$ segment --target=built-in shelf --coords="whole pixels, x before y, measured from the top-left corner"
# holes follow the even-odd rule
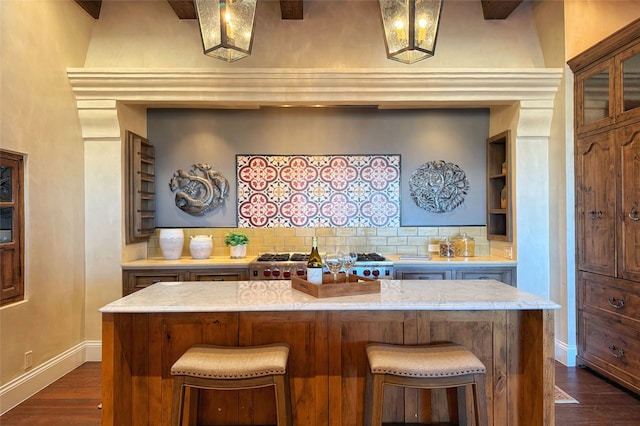
[[[127,215],[126,232],[126,243],[132,243],[145,241],[155,232],[155,217],[156,213],[155,196],[155,148],[147,139],[127,130],[126,135],[125,163],[127,170],[126,194],[125,198]]]
[[[487,177],[487,239],[491,240],[512,241],[512,197],[510,185],[511,162],[510,159],[510,132],[508,130],[487,139],[487,163],[486,167]]]

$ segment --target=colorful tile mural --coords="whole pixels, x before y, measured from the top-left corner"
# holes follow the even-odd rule
[[[400,222],[400,155],[238,155],[236,159],[238,208],[238,227],[398,227]]]

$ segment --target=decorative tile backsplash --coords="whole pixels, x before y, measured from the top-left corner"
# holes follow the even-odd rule
[[[238,191],[238,226],[242,228],[343,227],[394,227],[400,225],[400,155],[237,155],[236,160]]]
[[[398,227],[376,228],[365,227],[309,228],[184,228],[185,240],[182,256],[189,256],[189,240],[192,235],[212,235],[213,245],[213,256],[229,256],[229,248],[224,245],[224,235],[231,230],[239,230],[246,233],[251,241],[247,246],[247,260],[261,253],[270,252],[310,252],[312,236],[317,236],[320,252],[334,249],[345,250],[346,248],[360,252],[376,252],[389,255],[394,254],[420,255],[428,253],[428,245],[431,239],[456,236],[464,232],[475,239],[475,256],[486,256],[490,254],[489,242],[486,238],[486,226],[481,226],[459,227]],[[162,257],[158,240],[159,228],[148,243],[148,257]]]

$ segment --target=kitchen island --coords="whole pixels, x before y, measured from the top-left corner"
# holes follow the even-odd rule
[[[367,363],[364,348],[367,343],[378,342],[409,345],[451,341],[465,345],[477,355],[487,367],[487,400],[490,425],[554,425],[553,379],[554,371],[553,310],[560,308],[557,304],[493,280],[455,280],[439,281],[381,280],[381,293],[318,299],[293,289],[289,281],[187,282],[157,283],[103,307],[103,376],[103,425],[169,424],[172,386],[170,367],[183,352],[196,343],[243,346],[282,342],[291,345],[289,362],[294,425],[362,425],[364,400]],[[265,388],[256,390],[219,392],[202,392],[198,416],[199,424],[275,424],[273,389]],[[446,400],[455,405],[455,395],[442,390],[432,392],[389,388],[385,396],[385,422],[426,422],[432,414],[441,421],[457,422],[457,414],[446,409]]]

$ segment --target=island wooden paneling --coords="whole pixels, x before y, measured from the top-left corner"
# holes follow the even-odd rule
[[[487,397],[490,425],[554,425],[553,378],[553,310],[499,311],[310,311],[287,312],[103,314],[103,425],[169,425],[171,398],[170,366],[189,346],[199,343],[245,346],[281,342],[291,345],[289,362],[294,425],[313,425],[358,426],[363,424],[367,362],[364,348],[370,341],[408,345],[452,341],[469,347],[487,366]],[[275,411],[272,388],[243,391],[200,391],[200,406],[197,414],[198,424],[275,424]],[[385,395],[385,422],[427,422],[431,416],[442,422],[457,422],[456,398],[452,392],[389,388]]]

